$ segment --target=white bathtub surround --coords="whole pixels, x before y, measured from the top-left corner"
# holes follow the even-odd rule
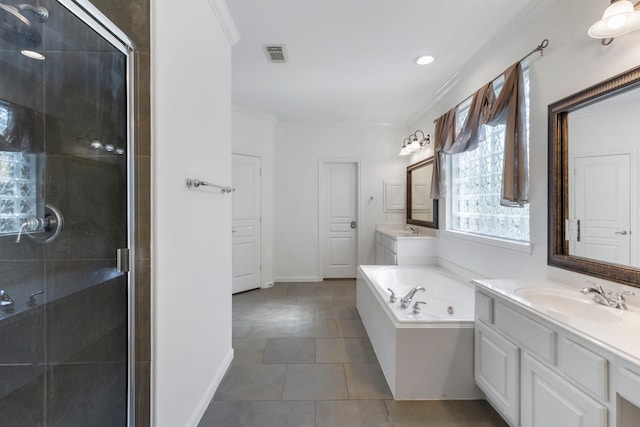
[[[409,230],[405,224],[380,224],[376,226],[376,265],[435,265],[437,261],[437,230],[414,226],[410,226],[418,231],[417,236],[413,231]]]
[[[395,399],[399,400],[422,399],[476,399],[484,397],[473,380],[473,287],[437,266],[360,266],[358,270],[357,287],[357,307],[386,379]],[[417,293],[408,309],[399,309],[400,300],[412,287],[423,286],[426,291]],[[417,301],[426,301],[419,315],[412,315],[413,304]],[[395,289],[399,300],[390,304],[388,288]]]
[[[569,287],[553,281],[478,280],[476,298],[476,379],[492,404],[512,426],[535,427],[561,424],[565,427],[635,427],[640,413],[640,343],[636,337],[640,328],[640,311],[630,296],[627,311],[594,303],[589,295],[583,295],[578,287]]]

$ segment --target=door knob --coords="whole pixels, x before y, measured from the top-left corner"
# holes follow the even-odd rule
[[[356,227],[356,221],[351,221],[350,226],[353,229],[357,228]]]

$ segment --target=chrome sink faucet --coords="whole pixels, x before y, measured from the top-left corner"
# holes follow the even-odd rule
[[[406,228],[408,230],[410,230],[416,237],[418,234],[418,228],[407,225]]]
[[[601,285],[591,281],[586,281],[590,286],[581,289],[581,293],[586,295],[593,294],[593,301],[599,304],[623,310],[627,310],[626,300],[625,296],[631,295],[635,295],[635,293],[630,291],[620,291],[613,295],[611,290],[605,292]]]
[[[406,309],[410,304],[413,298],[417,292],[422,291],[426,291],[424,290],[426,289],[421,286],[417,287],[415,287],[409,291],[409,293],[402,298],[400,300],[401,304],[401,308]]]

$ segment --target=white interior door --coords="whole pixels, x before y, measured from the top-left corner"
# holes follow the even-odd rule
[[[236,190],[233,194],[232,252],[232,273],[233,277],[232,292],[236,293],[261,287],[261,163],[261,159],[257,157],[233,154],[232,161],[233,186]]]
[[[322,170],[323,184],[322,208],[323,214],[323,274],[324,278],[356,278],[357,256],[357,163],[325,162]]]
[[[573,204],[573,220],[579,220],[579,231],[572,240],[573,254],[587,258],[627,265],[631,263],[631,237],[630,208],[631,198],[630,187],[631,183],[630,172],[631,154],[617,154],[615,155],[579,156],[574,157],[574,169]]]

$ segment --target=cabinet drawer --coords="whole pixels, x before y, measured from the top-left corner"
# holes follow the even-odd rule
[[[511,309],[501,303],[497,302],[494,308],[494,322],[497,328],[516,341],[519,342],[531,352],[552,365],[556,364],[556,333],[552,330],[514,310]]]
[[[623,398],[637,406],[640,407],[640,370],[633,366],[622,363],[618,366],[616,378],[616,392]]]
[[[479,292],[475,292],[475,306],[476,318],[482,320],[487,323],[492,325],[494,322],[494,312],[493,314],[494,301],[493,299]]]
[[[581,387],[585,391],[598,399],[604,401],[608,401],[608,368],[609,364],[607,359],[578,344],[570,339],[566,338],[560,342],[559,357],[559,366],[568,378]]]

